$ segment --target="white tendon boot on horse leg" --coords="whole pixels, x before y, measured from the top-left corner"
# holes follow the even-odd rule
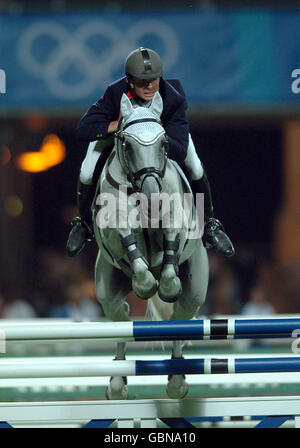
[[[166,390],[168,397],[174,399],[182,399],[187,395],[189,387],[187,382],[185,380],[185,375],[169,375]],[[183,359],[182,352],[182,341],[173,341],[173,348],[172,359]]]
[[[127,377],[117,376],[112,376],[110,379],[110,383],[106,390],[106,398],[109,400],[127,400],[128,396]],[[117,354],[114,360],[125,360],[125,356],[126,342],[117,342]]]

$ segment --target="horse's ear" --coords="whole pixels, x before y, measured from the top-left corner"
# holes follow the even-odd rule
[[[121,113],[124,120],[125,121],[132,113],[134,109],[129,98],[128,98],[126,94],[123,93],[121,100]]]
[[[151,104],[150,109],[158,118],[160,118],[163,108],[163,102],[160,93],[157,91],[154,96]]]

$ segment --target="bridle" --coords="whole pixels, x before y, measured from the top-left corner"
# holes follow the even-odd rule
[[[153,118],[141,118],[130,122],[125,124],[122,130],[121,127],[121,120],[120,120],[118,129],[114,136],[117,140],[117,153],[122,166],[125,171],[128,180],[132,185],[134,191],[140,191],[144,182],[146,178],[150,176],[157,175],[158,177],[158,181],[160,192],[162,188],[161,182],[165,174],[166,167],[168,154],[168,141],[167,137],[165,133],[165,141],[163,142],[164,150],[164,155],[162,163],[160,167],[158,168],[152,166],[143,168],[135,172],[131,172],[129,166],[127,150],[126,141],[125,137],[132,135],[124,130],[133,125],[138,123],[153,122],[157,123],[161,125],[161,121],[157,119]],[[140,178],[145,175],[142,181],[141,187],[138,187],[137,183]]]

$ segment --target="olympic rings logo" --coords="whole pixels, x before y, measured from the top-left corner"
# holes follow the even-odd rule
[[[0,94],[2,94],[6,93],[6,74],[4,70],[2,69],[0,69]]]
[[[158,20],[146,20],[140,21],[131,27],[126,33],[110,23],[100,20],[95,20],[83,24],[74,32],[70,33],[59,23],[52,21],[40,21],[27,28],[20,38],[18,45],[18,57],[21,64],[26,71],[36,77],[44,80],[51,92],[57,97],[68,100],[74,100],[84,98],[100,86],[105,87],[114,80],[113,73],[124,65],[125,58],[131,51],[139,46],[144,35],[153,35],[159,38],[164,49],[161,55],[166,72],[177,62],[180,49],[177,36],[170,26]],[[46,59],[38,60],[33,53],[33,47],[37,45],[39,39],[44,37],[52,39],[57,45],[47,54]],[[88,40],[95,37],[109,40],[110,44],[99,56],[88,44]],[[63,75],[68,69],[75,65],[83,75],[81,80],[75,84],[71,84],[68,77]],[[41,44],[39,50],[43,50]]]

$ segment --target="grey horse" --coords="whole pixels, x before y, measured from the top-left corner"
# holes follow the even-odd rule
[[[134,107],[126,95],[121,98],[121,125],[114,138],[114,147],[99,179],[93,205],[93,223],[95,236],[99,249],[95,269],[96,295],[106,316],[113,321],[130,321],[130,312],[126,297],[132,289],[141,300],[148,300],[148,315],[154,320],[186,320],[194,318],[206,296],[209,273],[208,257],[201,238],[201,232],[191,230],[194,225],[199,230],[197,215],[192,201],[185,200],[191,196],[191,190],[185,177],[178,165],[167,157],[168,144],[165,131],[160,121],[163,104],[160,94],[156,92],[150,107]],[[108,399],[126,399],[128,393],[126,377],[111,377],[106,394]],[[183,375],[171,375],[167,385],[167,393],[170,398],[182,398],[187,394],[188,386]],[[182,358],[182,342],[173,341],[172,358]],[[118,342],[115,360],[125,359],[126,342]]]

